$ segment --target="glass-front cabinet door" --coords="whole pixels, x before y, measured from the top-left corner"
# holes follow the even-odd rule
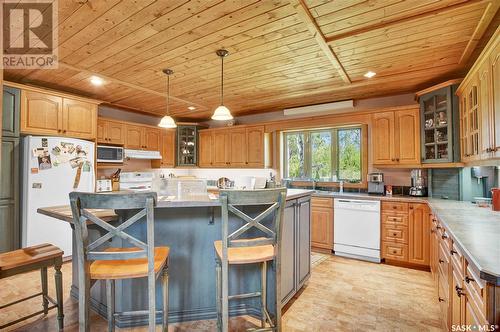
[[[426,163],[447,162],[454,162],[453,105],[453,99],[451,86],[431,92],[420,97],[421,113],[423,135],[422,136],[422,162]]]
[[[197,162],[197,127],[188,125],[179,125],[177,128],[177,166],[196,166]]]

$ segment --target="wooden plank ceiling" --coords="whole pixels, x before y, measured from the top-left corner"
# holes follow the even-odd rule
[[[442,80],[463,75],[484,33],[498,26],[500,0],[342,0],[329,1],[321,0],[168,0],[59,0],[59,70],[4,70],[5,78],[12,81],[40,85],[101,99],[107,103],[157,115],[164,115],[166,82],[162,69],[171,67],[175,73],[171,81],[171,108],[174,116],[186,119],[207,119],[219,102],[220,62],[214,51],[224,46],[231,53],[225,61],[225,103],[235,115],[271,111],[291,107],[352,98],[361,98],[415,91]],[[104,78],[105,84],[100,87],[93,87],[88,80],[92,74]],[[372,70],[378,74],[369,80],[362,75]]]

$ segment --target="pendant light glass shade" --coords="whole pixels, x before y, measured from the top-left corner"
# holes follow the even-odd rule
[[[211,119],[221,121],[229,120],[233,119],[233,117],[230,112],[230,111],[226,106],[222,105],[219,105],[215,110],[211,118]]]
[[[166,128],[176,128],[177,126],[174,120],[169,114],[169,107],[170,87],[170,75],[174,74],[173,73],[173,70],[169,69],[164,69],[163,71],[167,76],[167,114],[163,117],[158,125],[159,127]]]
[[[229,52],[228,51],[223,49],[220,49],[216,51],[216,53],[221,59],[221,105],[216,108],[211,118],[211,119],[219,121],[231,120],[233,117],[231,114],[229,109],[225,106],[223,101],[224,97],[224,57],[228,56]]]
[[[166,128],[176,128],[177,126],[174,120],[171,116],[167,115],[163,117],[158,125],[159,127]]]

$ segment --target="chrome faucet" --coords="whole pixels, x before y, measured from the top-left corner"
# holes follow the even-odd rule
[[[342,181],[339,181],[339,193],[343,193],[344,191],[344,181],[340,180]]]

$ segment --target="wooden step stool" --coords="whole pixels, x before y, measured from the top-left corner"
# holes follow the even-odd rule
[[[42,296],[42,300],[43,310],[28,315],[0,326],[0,330],[17,323],[40,314],[48,314],[48,311],[57,307],[58,311],[57,319],[59,329],[63,330],[63,312],[62,275],[61,271],[63,251],[54,245],[48,244],[42,244],[0,254],[0,279],[35,270],[40,268],[42,290],[41,292],[12,302],[4,305],[0,306],[0,310],[10,306],[38,296]],[[56,301],[48,295],[47,278],[47,267],[54,266],[55,270]],[[50,302],[53,306],[48,306]]]

